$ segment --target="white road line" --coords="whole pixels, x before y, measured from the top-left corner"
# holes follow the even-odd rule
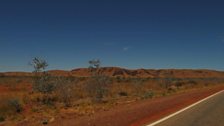
[[[214,94],[199,101],[187,107],[176,112],[172,114],[157,121],[148,125],[145,126],[154,126],[174,116],[175,116],[180,113],[197,105],[211,98],[212,97],[213,97],[223,92],[224,92],[224,90],[220,91]]]

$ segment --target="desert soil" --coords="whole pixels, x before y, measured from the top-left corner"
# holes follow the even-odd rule
[[[179,93],[174,95],[158,98],[151,99],[143,101],[140,101],[123,105],[119,105],[108,111],[101,110],[101,111],[96,113],[96,114],[89,116],[84,116],[80,117],[74,116],[74,119],[71,114],[69,118],[56,118],[54,122],[49,125],[54,126],[141,126],[148,123],[155,121],[176,111],[204,98],[219,91],[224,89],[224,86],[220,86],[218,87],[197,89],[186,92]]]
[[[125,104],[118,105],[109,110],[100,110],[96,113],[90,116],[78,116],[74,114],[70,114],[65,116],[60,115],[56,118],[52,122],[47,125],[52,126],[141,126],[145,124],[148,124],[159,119],[179,110],[206,97],[215,93],[219,91],[224,90],[224,86],[220,86],[216,86],[204,88],[190,90],[168,96],[157,98],[150,99],[142,101],[133,102]],[[17,126],[42,126],[41,122],[22,121],[21,123],[17,124]],[[0,126],[6,126],[6,124],[0,124]]]

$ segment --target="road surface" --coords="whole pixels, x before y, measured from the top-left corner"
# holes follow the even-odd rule
[[[222,91],[222,92],[200,103],[168,119],[155,125],[156,126],[224,126],[224,91]]]

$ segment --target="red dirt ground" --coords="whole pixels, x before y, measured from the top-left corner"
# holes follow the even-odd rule
[[[10,91],[9,90],[9,88],[5,86],[1,86],[0,84],[0,92],[2,93]]]
[[[174,112],[206,97],[219,91],[224,89],[224,86],[218,86],[220,87],[207,88],[192,90],[187,92],[174,95],[160,98],[156,98],[151,100],[139,101],[137,102],[124,105],[119,105],[108,111],[103,111],[103,110],[91,116],[87,116],[79,117],[70,115],[70,117],[68,118],[57,118],[54,122],[49,125],[54,126],[140,126],[157,120]]]

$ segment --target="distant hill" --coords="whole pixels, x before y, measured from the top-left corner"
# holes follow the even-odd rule
[[[181,69],[161,69],[157,70],[151,69],[139,69],[133,70],[116,67],[104,67],[99,69],[99,72],[107,76],[114,77],[122,77],[137,78],[135,77],[142,78],[170,78],[168,77],[177,78],[224,78],[224,72],[220,71],[210,70],[201,70]],[[58,70],[52,70],[48,71],[51,75],[58,76],[68,76],[83,77],[87,77],[91,75],[91,71],[87,68],[78,68],[80,69],[75,69],[70,71]],[[3,73],[0,73],[0,76],[33,76],[33,73],[25,72],[7,72]]]
[[[129,77],[152,78],[166,78],[170,77],[175,78],[213,78],[211,77],[220,78],[224,78],[224,72],[211,70],[199,70],[181,69],[162,69],[158,70],[148,69],[139,69],[133,70],[116,67],[105,67],[98,70],[103,74],[112,77],[118,77],[116,76],[125,77]],[[80,69],[75,69],[71,71],[71,75],[76,76],[90,76],[91,74],[90,70],[86,68],[78,68]]]

